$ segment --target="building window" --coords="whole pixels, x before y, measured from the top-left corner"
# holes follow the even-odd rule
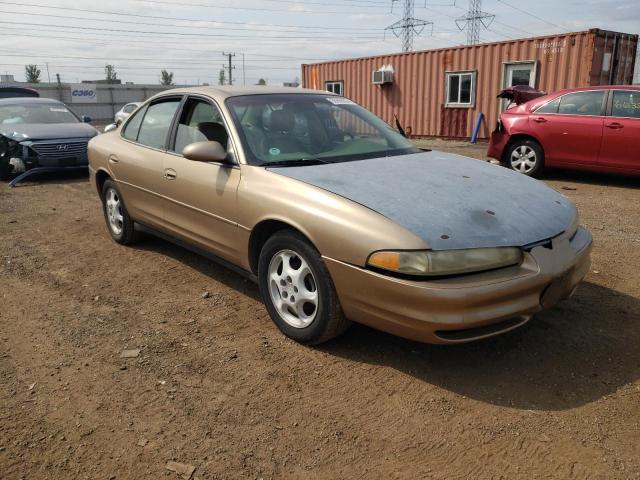
[[[446,72],[446,100],[445,105],[448,107],[473,107],[475,103],[475,94],[476,72]]]
[[[342,81],[328,81],[326,82],[325,83],[325,90],[332,93],[342,96],[343,96],[344,92],[344,82]]]

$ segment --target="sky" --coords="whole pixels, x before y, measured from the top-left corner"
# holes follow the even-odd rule
[[[235,52],[233,76],[236,84],[254,84],[262,77],[270,84],[294,81],[300,77],[300,64],[323,60],[356,57],[401,51],[401,41],[386,27],[401,19],[404,0],[106,0],[96,1],[58,0],[0,0],[0,72],[14,75],[16,80],[24,81],[24,64],[37,64],[42,72],[42,81],[54,80],[57,72],[64,83],[104,78],[104,64],[114,64],[120,80],[157,85],[162,68],[173,72],[175,84],[218,84],[220,70],[226,61],[223,52]],[[597,28],[640,34],[640,0],[484,0],[482,10],[495,15],[493,23],[481,33],[481,42],[487,42]],[[432,22],[414,41],[414,51],[465,44],[466,34],[458,29],[455,20],[466,13],[468,0],[415,0],[415,17]]]

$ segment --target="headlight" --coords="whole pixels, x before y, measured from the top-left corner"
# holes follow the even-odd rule
[[[369,258],[367,264],[373,267],[402,274],[420,276],[437,276],[461,274],[494,269],[519,264],[522,260],[522,251],[518,248],[506,247],[486,248],[459,250],[433,251],[381,251],[373,253]]]

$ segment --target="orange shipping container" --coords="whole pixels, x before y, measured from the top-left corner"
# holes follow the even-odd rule
[[[613,84],[632,84],[638,36],[593,29],[588,31],[459,47],[376,56],[302,65],[303,87],[340,93],[377,114],[390,124],[394,124],[394,114],[413,136],[470,137],[478,114],[484,113],[486,120],[480,131],[480,138],[488,138],[504,104],[496,96],[506,86],[524,84],[549,92],[567,88]],[[393,70],[391,83],[373,84],[372,73],[381,69]]]

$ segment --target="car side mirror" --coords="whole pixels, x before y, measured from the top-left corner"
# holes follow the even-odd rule
[[[91,118],[85,115],[84,114],[81,118],[82,122],[85,123],[89,123],[93,120]]]
[[[108,125],[106,125],[103,130],[103,133],[107,133],[115,130],[119,127],[114,123]]]
[[[229,164],[227,151],[224,148],[219,142],[213,141],[201,141],[203,142],[198,142],[187,145],[183,150],[182,154],[186,158],[193,161],[206,162],[220,162]]]

